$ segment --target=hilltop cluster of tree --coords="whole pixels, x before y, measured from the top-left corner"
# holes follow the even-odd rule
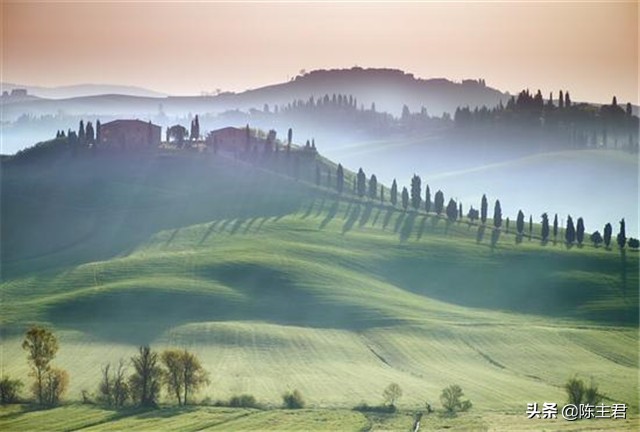
[[[504,107],[502,103],[492,108],[482,107],[471,110],[467,107],[460,107],[455,111],[454,122],[457,128],[475,130],[485,128],[499,129],[510,128],[520,130],[542,132],[549,139],[562,142],[573,148],[602,147],[627,150],[634,152],[638,152],[638,136],[639,118],[632,113],[632,105],[628,102],[625,107],[619,106],[615,95],[611,103],[598,107],[591,104],[572,102],[568,91],[560,91],[556,101],[551,93],[548,99],[544,99],[540,90],[534,95],[527,90],[523,90],[517,96],[512,96]]]

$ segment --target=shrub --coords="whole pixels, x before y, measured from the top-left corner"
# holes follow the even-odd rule
[[[297,389],[292,392],[287,392],[282,396],[283,400],[283,404],[284,408],[291,409],[299,409],[304,408],[305,402],[301,394]]]
[[[635,238],[630,238],[628,241],[629,248],[636,249],[640,248],[640,240],[639,240]]]
[[[583,381],[575,377],[570,379],[569,379],[565,385],[565,389],[567,393],[569,404],[579,405],[583,401],[584,397],[584,385]]]
[[[592,380],[589,386],[586,386],[582,380],[575,377],[568,380],[564,387],[568,397],[569,404],[578,405],[582,403],[587,404],[596,405],[603,400],[604,396],[600,391],[594,381]]]
[[[461,399],[464,394],[460,386],[454,384],[444,389],[441,394],[440,399],[446,411],[450,413],[454,413],[460,411],[467,411],[472,407],[472,403],[468,400],[462,401]]]
[[[383,405],[371,406],[363,402],[353,408],[354,411],[365,412],[389,413],[395,413],[396,409],[395,405]]]
[[[233,396],[229,399],[228,406],[231,407],[256,408],[261,408],[260,404],[256,400],[255,396],[248,394],[243,394],[238,396]]]
[[[6,404],[17,403],[19,400],[19,393],[23,385],[22,381],[18,380],[12,380],[7,376],[3,376],[0,382],[0,404]]]

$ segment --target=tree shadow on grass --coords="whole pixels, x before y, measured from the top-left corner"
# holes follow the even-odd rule
[[[402,226],[403,221],[406,216],[406,211],[404,211],[400,213],[400,214],[397,218],[394,227],[394,233],[398,233],[400,229]]]
[[[351,213],[345,222],[344,226],[343,224],[342,234],[344,234],[351,230],[358,219],[362,210],[360,204],[356,204],[351,212]]]
[[[482,224],[479,224],[478,227],[476,234],[476,243],[480,244],[483,241],[486,228],[486,226]]]
[[[370,202],[365,205],[365,208],[359,221],[359,226],[361,227],[365,225],[369,220],[372,212],[373,207],[373,203]]]
[[[204,243],[213,232],[214,231],[216,226],[219,222],[219,220],[217,220],[210,223],[207,230],[199,242],[198,245],[199,246],[203,245]]]
[[[421,240],[422,237],[425,229],[428,216],[424,215],[421,220],[421,221],[417,234],[417,240]]]
[[[333,220],[336,215],[339,208],[339,202],[340,201],[336,200],[329,209],[325,217],[321,222],[319,227],[320,229],[324,229],[328,224],[331,220]]]
[[[379,206],[376,213],[376,214],[372,223],[372,226],[376,226],[377,222],[382,211],[382,210]]]
[[[417,214],[414,212],[410,212],[408,216],[405,218],[400,231],[400,239],[402,242],[407,241],[413,231],[415,221]]]
[[[491,243],[491,248],[493,251],[496,247],[500,237],[501,231],[499,228],[495,228],[492,230]]]
[[[315,200],[312,200],[307,208],[305,212],[301,217],[301,219],[305,219],[309,217],[311,215],[313,208],[315,204]]]
[[[176,228],[171,234],[170,236],[165,243],[165,245],[163,246],[167,247],[171,244],[180,230],[180,228]]]
[[[248,223],[245,226],[244,231],[243,229],[243,234],[247,234],[253,225],[257,220],[259,218],[255,217],[251,219],[250,219]]]
[[[232,227],[230,231],[230,234],[233,235],[237,232],[244,223],[247,220],[245,219],[240,219],[240,218],[236,220]]]
[[[323,197],[317,210],[315,214],[316,217],[320,215],[324,209],[325,205],[326,199],[327,198]]]
[[[385,215],[383,223],[383,231],[387,227],[389,223],[394,212],[394,208],[393,207],[389,207]]]

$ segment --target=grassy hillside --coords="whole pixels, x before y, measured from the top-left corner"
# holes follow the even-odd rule
[[[55,362],[71,371],[71,398],[78,398],[82,388],[95,392],[101,363],[130,357],[138,344],[186,347],[197,353],[211,374],[211,383],[200,395],[214,400],[249,392],[268,405],[277,406],[284,390],[300,389],[312,408],[350,408],[362,401],[379,404],[383,388],[395,381],[405,390],[399,407],[417,409],[427,401],[438,407],[440,390],[451,383],[460,384],[482,417],[498,413],[523,416],[527,402],[565,401],[562,385],[572,375],[595,379],[611,403],[626,402],[634,412],[638,405],[638,253],[544,245],[535,240],[516,244],[512,234],[501,233],[497,245],[491,247],[490,233],[464,222],[451,224],[435,216],[402,211],[345,197],[338,199],[332,192],[230,161],[183,158],[162,164],[141,165],[138,174],[121,164],[121,176],[91,160],[53,168],[49,175],[26,171],[9,172],[13,194],[2,196],[23,204],[8,210],[10,225],[3,224],[3,234],[9,236],[7,266],[11,271],[2,282],[3,369],[12,376],[27,377],[26,357],[20,348],[21,332],[29,323],[38,322],[52,326],[61,338],[61,350]],[[239,419],[237,429],[264,428],[276,414],[265,412]],[[352,419],[355,430],[365,426],[367,418],[345,410],[343,419]],[[186,414],[201,428],[199,411]],[[44,245],[53,245],[49,252],[31,256]],[[321,414],[329,426],[333,414]],[[92,412],[102,419],[108,414]]]

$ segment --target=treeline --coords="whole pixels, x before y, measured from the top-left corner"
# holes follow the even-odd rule
[[[612,97],[612,102],[599,107],[592,104],[572,102],[569,92],[560,91],[557,100],[551,93],[546,101],[539,89],[535,95],[524,89],[516,96],[512,96],[505,106],[501,103],[493,108],[481,107],[472,110],[468,107],[459,107],[454,114],[455,127],[462,130],[469,129],[476,131],[480,129],[515,129],[521,131],[538,131],[551,139],[563,141],[571,148],[592,148],[603,147],[638,152],[638,136],[639,118],[633,114],[631,104],[627,103],[624,107],[619,105],[616,97]]]
[[[410,210],[434,214],[451,222],[461,221],[466,217],[468,224],[477,224],[484,227],[488,224],[489,204],[486,194],[482,196],[478,210],[471,205],[465,215],[463,203],[452,198],[447,201],[443,192],[439,189],[433,195],[428,183],[423,189],[421,176],[414,174],[408,187],[404,186],[400,190],[395,178],[388,192],[388,198],[385,197],[385,187],[379,183],[375,173],[368,177],[361,167],[353,178],[351,189],[346,185],[345,170],[339,163],[333,176],[329,167],[324,177],[316,166],[316,185],[323,185],[323,178],[327,180],[324,185],[335,190],[340,195],[350,190],[352,194],[362,199],[377,201],[382,205],[389,204],[394,207],[400,206],[404,212]],[[551,226],[547,212],[540,216],[539,231],[534,233],[533,215],[529,215],[526,223],[524,211],[518,210],[515,231],[511,226],[510,218],[503,218],[501,201],[497,199],[494,203],[491,224],[494,230],[516,234],[516,242],[520,243],[525,235],[531,240],[536,236],[545,244],[552,239],[556,243],[561,235],[558,216],[556,213]],[[585,226],[583,217],[577,218],[576,223],[569,214],[564,227],[564,244],[582,246],[585,241]],[[608,250],[612,243],[613,228],[608,222],[603,229],[603,234],[596,230],[588,238],[596,248],[603,244]],[[635,238],[627,238],[625,219],[619,221],[619,229],[615,240],[621,250],[627,245],[634,250],[640,248],[640,241]]]
[[[146,345],[138,347],[138,352],[127,360],[121,359],[115,364],[105,363],[95,372],[100,374],[100,381],[94,394],[84,389],[81,393],[83,403],[97,404],[108,408],[121,409],[127,407],[158,408],[163,389],[167,398],[172,399],[179,406],[185,406],[194,403],[196,394],[210,383],[209,375],[196,354],[185,349],[166,349],[160,353]],[[52,364],[60,347],[58,340],[52,332],[44,327],[34,326],[27,330],[22,346],[26,352],[32,380],[30,391],[32,399],[25,399],[20,396],[25,383],[4,374],[0,380],[0,403],[5,404],[24,402],[31,402],[42,407],[53,407],[61,404],[69,386],[69,375],[67,371]],[[232,407],[264,408],[252,395],[244,394],[231,397],[228,401],[218,400],[212,405]],[[304,408],[305,402],[298,389],[282,394],[283,407],[290,409]],[[211,404],[210,398],[205,398],[204,403]]]

